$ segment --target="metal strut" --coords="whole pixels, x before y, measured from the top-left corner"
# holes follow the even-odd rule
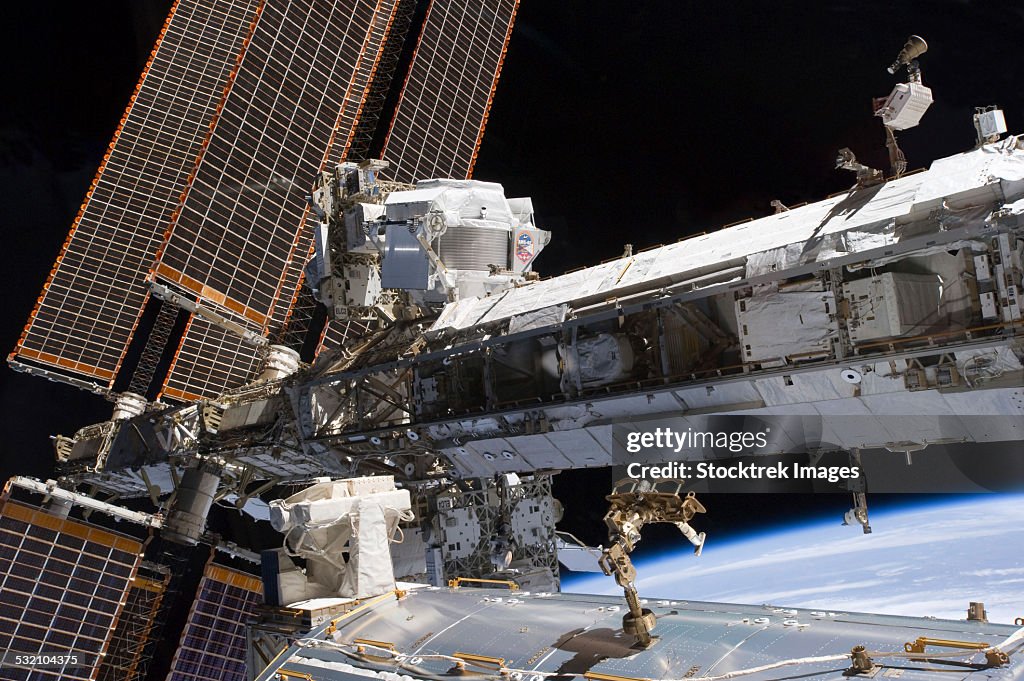
[[[132,375],[129,386],[128,391],[139,395],[146,396],[162,357],[177,319],[179,309],[173,305],[158,299],[159,310],[151,332],[144,347],[137,366]]]
[[[273,343],[283,345],[301,353],[308,335],[312,327],[317,308],[319,304],[312,292],[304,283],[300,282],[300,289],[284,323],[274,336]]]
[[[156,282],[150,282],[149,286],[152,294],[163,302],[176,306],[202,318],[216,326],[236,334],[245,342],[256,347],[261,348],[268,345],[269,341],[261,335],[247,328],[243,325],[223,315],[200,299],[196,301],[187,296],[178,293],[168,287]]]

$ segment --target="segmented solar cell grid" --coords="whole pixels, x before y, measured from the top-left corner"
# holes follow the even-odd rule
[[[43,511],[9,500],[0,505],[0,650],[7,653],[77,655],[80,661],[91,666],[36,666],[30,671],[5,667],[2,672],[4,679],[94,679],[100,655],[106,648],[122,608],[122,603],[139,563],[142,547],[139,542],[77,521],[58,518]]]
[[[179,399],[191,399],[197,396],[211,397],[250,381],[255,372],[253,361],[255,352],[253,347],[221,332],[223,346],[214,353],[214,344],[210,342],[212,331],[205,322],[188,327],[179,345],[175,361],[165,381],[164,394]],[[348,82],[338,81],[331,87],[344,95],[340,101],[340,114],[325,104],[319,113],[336,118],[334,132],[315,163],[322,163],[326,152],[326,163],[337,163],[344,159],[346,150],[351,144],[367,93],[383,51],[388,30],[397,10],[397,0],[380,0],[373,9],[365,39]],[[300,287],[302,270],[311,254],[314,224],[303,201],[292,224],[275,225],[275,238],[281,244],[287,244],[291,250],[282,272],[263,274],[259,281],[276,286],[275,276],[280,277],[280,289],[269,316],[261,321],[259,316],[250,314],[248,319],[262,324],[271,336],[285,324]],[[315,165],[296,169],[299,186],[292,189],[304,196],[308,191]],[[230,303],[215,294],[210,298],[225,305]],[[254,59],[254,53],[247,51],[246,60]],[[304,78],[309,75],[299,73],[295,77]],[[235,311],[244,314],[244,310],[234,307]],[[363,11],[374,3],[365,4]]]
[[[364,160],[348,158],[348,151],[353,143],[363,106],[384,52],[389,30],[398,10],[398,0],[381,0],[371,25],[365,48],[362,53],[340,117],[336,129],[337,133],[327,153],[325,168],[346,160]],[[285,324],[303,285],[302,270],[312,255],[314,231],[318,224],[318,218],[307,209],[304,213],[296,245],[295,254],[286,271],[281,290],[282,294],[272,315],[271,332],[276,331],[278,326]]]
[[[177,0],[132,99],[15,352],[18,357],[98,379],[100,383],[111,384],[148,295],[145,280],[208,129],[209,122],[253,17],[257,0]]]
[[[387,178],[403,182],[439,177],[467,178],[471,175],[518,6],[518,0],[432,0],[383,151],[383,158],[391,163]]]
[[[333,350],[339,348],[355,339],[367,336],[370,331],[369,325],[365,322],[349,320],[331,320],[327,324],[316,353],[326,350]]]
[[[246,677],[245,653],[246,649],[245,622],[262,600],[262,587],[259,579],[246,574],[215,565],[208,565],[201,582],[166,681],[244,681]]]
[[[258,372],[260,363],[256,347],[243,341],[238,335],[214,325],[202,318],[193,316],[189,323],[163,389],[163,394],[168,397],[185,401],[220,395],[226,389],[236,388],[253,380]]]
[[[225,307],[262,326],[267,323],[280,292],[280,286],[293,255],[313,171],[322,164],[377,10],[377,3],[366,0],[266,0],[183,203],[170,228],[156,270],[160,276]]]
[[[379,0],[370,24],[365,43],[357,62],[354,74],[348,86],[343,107],[336,126],[336,134],[327,153],[327,163],[337,163],[345,159],[348,150],[352,143],[368,92],[383,54],[389,30],[398,9],[399,0]]]

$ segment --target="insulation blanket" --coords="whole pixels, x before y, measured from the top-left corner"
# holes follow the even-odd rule
[[[777,360],[796,355],[811,354],[828,350],[831,342],[838,334],[838,325],[834,315],[836,307],[833,293],[820,291],[800,292],[780,292],[773,290],[736,301],[736,313],[744,361]]]
[[[394,588],[394,572],[388,540],[390,533],[383,508],[373,500],[367,498],[359,499],[358,513],[353,519],[353,534],[350,540],[349,561],[342,583],[341,594],[360,598],[383,593]]]
[[[390,549],[390,543],[400,521],[412,519],[409,490],[396,490],[391,476],[375,476],[365,478],[340,480],[316,484],[284,500],[275,500],[270,503],[271,525],[285,534],[288,554],[306,559],[308,584],[304,592],[308,597],[330,595],[362,598],[383,593],[394,587],[394,573]]]

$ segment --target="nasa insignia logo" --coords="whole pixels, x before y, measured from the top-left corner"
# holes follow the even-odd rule
[[[524,264],[529,262],[534,257],[534,246],[532,237],[527,232],[520,232],[516,238],[516,258]]]

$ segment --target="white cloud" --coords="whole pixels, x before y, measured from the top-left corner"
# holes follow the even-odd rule
[[[830,583],[819,585],[771,592],[771,598],[765,599],[763,590],[755,591],[740,592],[730,599],[738,603],[755,603],[765,601],[793,605],[807,601],[809,596],[826,595],[833,597],[837,593],[841,593],[848,590],[863,589],[874,587],[879,587],[892,584],[894,580],[872,579],[840,583]]]
[[[796,607],[963,619],[969,601],[985,601],[991,621],[1010,622],[1024,612],[1024,569],[1016,549],[1024,544],[1024,506],[1020,498],[999,497],[989,500],[879,514],[873,520],[874,534],[864,536],[854,528],[819,526],[779,532],[716,547],[712,535],[702,557],[695,560],[682,546],[676,555],[639,563],[638,587],[646,597],[757,604],[765,602]],[[622,595],[612,578],[594,577],[570,583],[572,590]],[[988,549],[978,550],[981,541]]]
[[[988,568],[984,569],[968,571],[961,573],[966,576],[982,577],[997,576],[1003,576],[1020,574],[1024,575],[1024,567],[1016,567],[1012,568]]]

